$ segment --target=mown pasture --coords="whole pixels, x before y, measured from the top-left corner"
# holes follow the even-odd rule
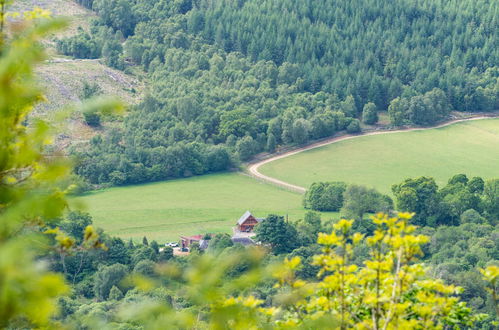
[[[230,233],[237,220],[246,210],[250,210],[256,217],[264,217],[270,213],[289,216],[289,220],[293,221],[303,217],[306,211],[302,206],[302,195],[261,182],[240,173],[223,173],[141,185],[111,188],[94,192],[72,200],[86,205],[86,210],[93,216],[95,225],[104,229],[109,234],[139,241],[144,235],[150,240],[154,239],[160,242],[177,241],[180,235],[189,235],[222,232]]]
[[[402,181],[406,178],[427,175],[435,178],[438,184],[445,184],[449,177],[458,173],[466,173],[469,177],[478,176],[485,178],[499,177],[499,119],[484,119],[457,123],[449,126],[433,129],[366,136],[360,136],[356,138],[342,141],[274,161],[261,166],[259,171],[264,174],[300,186],[309,187],[311,183],[319,181],[343,181],[349,183],[361,184],[377,188],[381,192],[390,193],[391,185]]]

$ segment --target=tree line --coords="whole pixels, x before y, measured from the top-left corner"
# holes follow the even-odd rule
[[[436,227],[442,225],[456,225],[466,223],[489,223],[495,226],[499,219],[499,179],[493,179],[485,181],[480,177],[474,177],[470,179],[464,174],[457,174],[448,180],[447,184],[440,188],[432,177],[409,178],[398,184],[392,185],[392,192],[395,198],[395,204],[389,196],[381,194],[373,188],[341,182],[317,182],[312,184],[304,196],[303,203],[305,208],[317,211],[326,211],[341,212],[344,217],[362,219],[365,213],[387,212],[394,208],[401,211],[417,213],[413,219],[414,223],[420,226]]]

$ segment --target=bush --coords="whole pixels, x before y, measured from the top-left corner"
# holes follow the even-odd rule
[[[378,116],[376,107],[374,103],[368,102],[370,103],[365,104],[364,109],[363,107],[362,119],[365,124],[372,125],[378,122]]]
[[[158,262],[165,262],[172,259],[174,257],[173,248],[171,247],[166,247],[159,253],[158,258]]]
[[[88,276],[77,284],[76,284],[75,288],[75,292],[77,295],[85,297],[90,299],[94,297],[94,282],[92,277]]]
[[[155,275],[155,264],[153,261],[149,260],[142,260],[135,266],[133,271],[135,274],[147,277],[154,277]]]
[[[96,127],[100,126],[101,120],[100,114],[98,112],[94,111],[88,111],[83,113],[84,119],[86,123],[90,126]]]
[[[133,251],[131,258],[132,263],[133,265],[137,265],[140,261],[145,260],[147,260],[156,261],[157,257],[156,253],[155,253],[154,249],[148,246],[141,246]]]
[[[343,203],[343,194],[346,189],[346,184],[343,182],[318,182],[312,184],[310,188],[306,193],[304,197],[304,207],[318,211],[338,211],[342,207]]]
[[[482,224],[486,223],[486,219],[481,216],[476,210],[472,209],[469,209],[465,211],[460,215],[460,223],[462,224],[467,223]]]
[[[102,300],[106,300],[108,298],[110,291],[113,286],[117,286],[123,288],[121,284],[123,280],[128,273],[127,269],[124,265],[120,264],[114,264],[110,266],[106,266],[102,267],[99,271],[95,273],[94,280],[94,292],[96,297]]]
[[[373,188],[369,188],[361,185],[349,185],[346,189],[343,195],[344,201],[341,211],[342,215],[346,218],[353,218],[361,221],[366,213],[376,213],[381,212],[388,213],[393,207],[393,202],[389,196],[382,194]]]
[[[255,142],[251,136],[246,136],[239,140],[236,144],[236,149],[238,153],[241,160],[244,161],[248,160],[257,152]]]
[[[121,300],[123,297],[124,296],[121,290],[115,286],[113,286],[110,291],[108,300]]]
[[[360,123],[358,119],[353,119],[348,125],[346,129],[348,133],[352,134],[361,132]]]
[[[85,81],[82,88],[81,97],[84,100],[89,99],[95,96],[101,95],[103,92],[101,87],[96,83],[95,82],[91,84]]]

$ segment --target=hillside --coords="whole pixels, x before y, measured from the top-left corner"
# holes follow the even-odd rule
[[[429,126],[446,119],[452,111],[491,111],[499,108],[499,57],[496,32],[498,3],[491,0],[439,1],[425,0],[416,2],[408,0],[388,1],[316,1],[312,2],[263,0],[229,1],[188,0],[168,1],[164,0],[124,1],[85,0],[79,2],[94,10],[98,18],[91,33],[82,32],[57,44],[61,53],[79,58],[102,57],[105,63],[122,71],[138,66],[147,73],[149,92],[147,98],[134,109],[119,132],[115,132],[112,138],[103,137],[102,141],[120,141],[119,147],[114,143],[96,143],[78,155],[83,159],[75,171],[92,183],[120,185],[148,182],[197,175],[234,168],[263,151],[272,152],[284,146],[298,145],[346,131],[354,134],[362,128],[361,122],[370,125],[377,124],[380,111],[388,111],[391,125]]]
[[[55,36],[48,34],[60,24],[38,9],[20,16],[5,14],[13,0],[0,0],[0,329],[473,329],[492,330],[499,324],[499,121],[499,70],[497,45],[497,0],[313,0],[74,0],[87,10],[68,1],[32,0],[16,4],[20,11],[36,4],[76,18],[69,31]],[[285,182],[275,185],[277,179],[247,176],[241,169],[252,164],[248,172],[257,176],[259,167],[267,174],[295,184],[295,191]],[[135,104],[120,118],[121,103],[99,97],[113,95]],[[54,125],[65,125],[53,146]],[[65,108],[56,115],[55,107]]]
[[[91,19],[95,18],[95,14],[77,4],[76,2],[68,0],[16,0],[12,5],[10,10],[14,12],[22,12],[31,10],[37,7],[51,12],[53,16],[60,17],[66,17],[70,19],[70,23],[68,28],[58,34],[60,36],[66,36],[75,35],[79,26],[85,30],[89,30]],[[49,40],[44,42],[51,42]]]
[[[92,19],[96,18],[96,14],[72,1],[66,0],[17,0],[9,10],[21,12],[37,7],[50,11],[54,17],[64,17],[68,19],[69,27],[53,36],[42,40],[47,50],[49,57],[44,64],[38,67],[36,71],[41,85],[44,89],[47,102],[39,104],[34,111],[35,115],[52,121],[54,111],[68,107],[77,106],[81,103],[83,83],[96,83],[102,91],[103,96],[116,96],[129,105],[138,103],[141,98],[141,92],[143,88],[143,83],[135,77],[102,64],[100,60],[80,60],[67,57],[58,53],[56,49],[56,40],[77,34],[79,30],[89,31]],[[60,129],[61,133],[56,141],[58,147],[66,148],[70,145],[88,141],[93,136],[103,132],[87,126],[80,112],[74,112]]]

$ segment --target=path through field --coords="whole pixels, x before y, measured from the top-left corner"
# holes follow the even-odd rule
[[[291,151],[276,155],[249,165],[248,170],[249,174],[255,178],[273,184],[277,185],[290,190],[302,193],[306,193],[306,188],[296,185],[263,174],[258,170],[261,166],[280,159],[292,156],[305,151],[321,147],[342,141],[365,136],[416,131],[440,128],[461,122],[475,120],[499,117],[496,113],[493,115],[478,115],[467,118],[452,120],[436,126],[431,127],[415,128],[391,130],[375,131],[362,134],[352,135],[346,135],[334,137],[299,148]]]

